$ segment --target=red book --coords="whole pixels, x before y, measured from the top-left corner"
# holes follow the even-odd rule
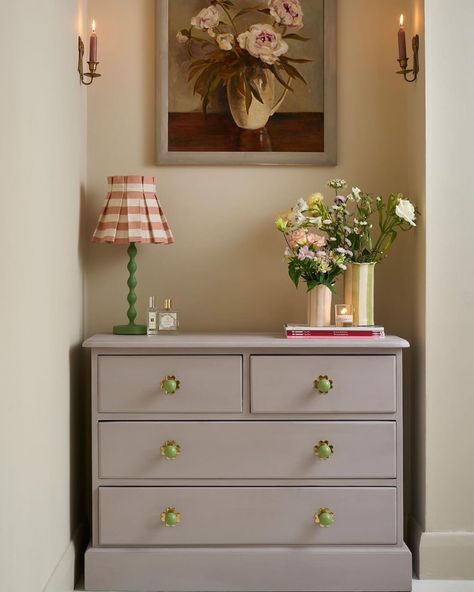
[[[385,333],[384,328],[379,326],[369,327],[311,327],[287,325],[285,327],[286,338],[335,338],[380,337],[384,337]]]

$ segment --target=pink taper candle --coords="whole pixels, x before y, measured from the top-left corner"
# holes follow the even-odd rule
[[[92,33],[90,37],[90,44],[89,61],[92,62],[97,62],[97,36],[95,32],[96,27],[95,20],[93,20],[92,25]]]
[[[404,26],[404,18],[403,13],[400,17],[400,27],[398,33],[399,56],[399,60],[404,60],[407,58],[406,43],[406,39]]]

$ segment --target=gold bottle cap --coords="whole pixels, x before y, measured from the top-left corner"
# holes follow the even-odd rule
[[[165,299],[164,302],[164,309],[167,310],[171,310],[172,308],[172,300],[170,299]]]

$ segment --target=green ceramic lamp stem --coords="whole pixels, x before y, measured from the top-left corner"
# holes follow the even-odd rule
[[[137,253],[136,243],[130,242],[128,249],[129,262],[127,268],[129,272],[129,277],[127,283],[129,290],[127,299],[129,304],[127,314],[129,321],[128,325],[124,325],[114,326],[113,331],[114,334],[123,335],[146,335],[146,326],[134,324],[137,316],[137,312],[135,306],[137,299],[135,289],[137,285],[136,275],[137,265],[135,261]]]

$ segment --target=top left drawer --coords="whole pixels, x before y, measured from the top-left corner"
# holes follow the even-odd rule
[[[99,355],[98,360],[98,411],[105,413],[232,413],[240,413],[242,409],[242,356],[233,356],[179,355],[175,356],[157,355]]]

